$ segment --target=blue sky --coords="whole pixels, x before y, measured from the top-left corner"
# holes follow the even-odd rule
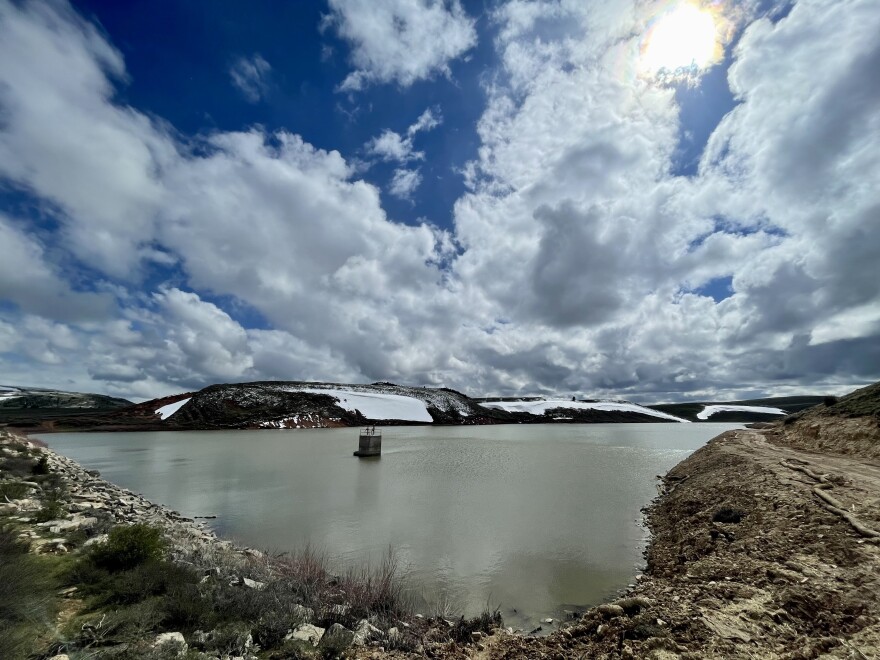
[[[875,86],[880,9],[870,0],[578,2],[563,0],[341,0],[286,2],[0,1],[0,383],[96,391],[142,399],[229,381],[303,379],[451,386],[474,394],[574,394],[650,401],[840,391],[880,378],[880,290],[875,272],[880,250],[874,191],[880,181],[879,88]]]

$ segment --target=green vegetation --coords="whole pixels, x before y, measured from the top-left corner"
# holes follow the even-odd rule
[[[0,631],[0,658],[11,660],[28,657],[33,649],[34,639],[45,635],[50,628],[54,619],[53,609],[55,580],[53,576],[53,563],[50,559],[37,557],[28,553],[28,545],[19,540],[16,531],[10,526],[0,527]]]
[[[31,489],[28,485],[18,481],[8,481],[6,482],[0,482],[0,502],[8,500],[21,499],[27,496]]]
[[[96,566],[112,572],[123,571],[135,568],[148,562],[161,560],[166,550],[166,544],[159,529],[142,524],[135,525],[119,526],[112,529],[106,543],[97,546],[87,558]]]

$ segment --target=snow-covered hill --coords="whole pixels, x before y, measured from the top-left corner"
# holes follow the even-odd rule
[[[401,386],[389,383],[352,384],[303,382],[258,382],[211,386],[194,394],[188,399],[156,407],[156,413],[169,425],[200,425],[204,427],[265,428],[310,428],[318,426],[348,426],[369,423],[434,423],[455,424],[480,423],[483,418],[491,419],[495,416],[461,393],[452,390]]]
[[[611,411],[635,413],[675,422],[688,423],[688,420],[632,403],[624,401],[573,401],[561,399],[544,399],[538,400],[531,399],[527,400],[485,402],[480,405],[484,407],[504,410],[510,412],[523,412],[535,415],[545,415],[549,412],[570,410],[575,411],[588,410]]]
[[[719,413],[726,412],[737,412],[758,414],[779,415],[786,415],[787,413],[779,408],[760,406],[734,405],[705,405],[702,411],[697,414],[697,418],[701,420],[706,420]]]

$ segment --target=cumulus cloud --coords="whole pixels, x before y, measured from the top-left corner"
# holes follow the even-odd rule
[[[240,57],[230,66],[229,73],[232,83],[249,103],[257,103],[267,95],[269,88],[269,76],[271,72],[271,66],[261,55],[255,54],[249,57]]]
[[[880,63],[880,13],[870,0],[800,0],[783,18],[753,20],[734,51],[728,80],[738,102],[712,134],[695,177],[672,174],[681,126],[675,91],[620,72],[639,54],[638,32],[648,19],[646,3],[567,3],[506,3],[494,12],[499,69],[487,82],[486,107],[477,127],[480,148],[466,175],[468,190],[454,205],[454,231],[390,222],[376,187],[360,180],[344,154],[316,147],[291,131],[254,128],[210,134],[184,144],[158,121],[113,99],[126,74],[121,56],[95,29],[62,3],[0,3],[0,177],[39,200],[57,229],[39,230],[10,215],[0,216],[0,299],[14,304],[0,307],[0,361],[7,377],[29,383],[38,363],[46,384],[141,397],[194,388],[213,381],[270,378],[389,380],[457,387],[476,393],[577,393],[657,400],[848,387],[880,376],[880,291],[875,272],[880,253],[875,192],[880,186],[880,88],[873,73]],[[352,45],[355,70],[347,86],[394,81],[404,86],[440,71],[470,46],[434,48],[435,22],[474,27],[457,2],[343,3],[331,2],[331,22]],[[441,120],[429,110],[405,131],[383,133],[365,147],[369,155],[397,166],[389,191],[407,197],[421,181],[414,138]],[[138,279],[151,262],[176,265],[179,279],[143,292]],[[700,290],[721,277],[731,282],[731,296],[717,302]],[[375,25],[360,18],[375,6]]]
[[[355,69],[340,85],[340,91],[358,91],[373,83],[385,83],[394,82],[404,87],[437,74],[449,75],[449,62],[460,57],[476,44],[477,37],[473,19],[467,15],[458,0],[329,0],[330,12],[325,19],[325,26],[333,26],[341,37],[351,44],[351,62]]]

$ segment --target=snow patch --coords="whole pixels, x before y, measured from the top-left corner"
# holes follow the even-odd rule
[[[187,398],[161,407],[154,412],[159,415],[162,420],[164,420],[171,416],[191,399]]]
[[[416,398],[393,394],[385,394],[373,392],[362,392],[350,390],[307,388],[295,388],[299,391],[317,394],[325,394],[336,398],[339,406],[349,411],[359,410],[362,415],[368,419],[380,420],[389,419],[432,423],[433,420],[424,402]]]
[[[678,417],[628,402],[610,401],[588,402],[580,402],[561,399],[557,400],[550,399],[535,401],[505,401],[480,403],[482,407],[499,409],[511,412],[524,412],[536,415],[544,415],[548,410],[557,409],[573,409],[633,412],[665,419],[686,424],[690,421]]]
[[[704,407],[702,411],[697,414],[697,419],[705,420],[716,413],[723,412],[745,412],[767,414],[785,415],[787,413],[779,408],[754,406],[734,405],[709,405]]]

